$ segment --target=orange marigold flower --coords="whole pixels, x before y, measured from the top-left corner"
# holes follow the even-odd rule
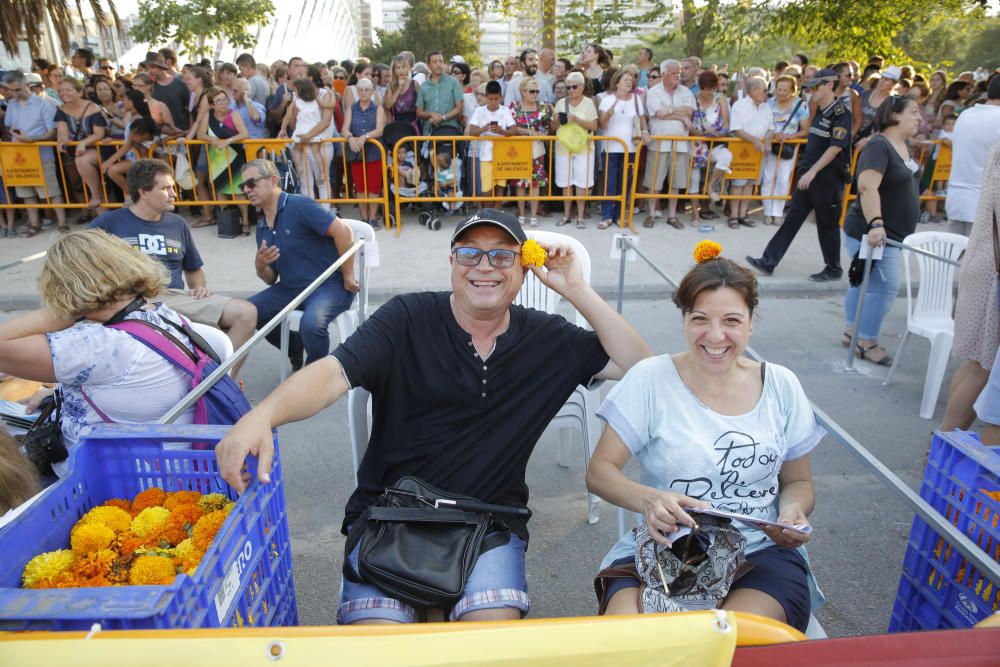
[[[73,575],[82,580],[91,579],[96,577],[107,578],[117,557],[116,553],[109,549],[103,549],[90,553],[78,557],[69,570]]]
[[[183,526],[168,521],[159,535],[161,542],[165,542],[172,546],[176,545],[185,540],[189,539],[189,535]]]
[[[148,556],[144,555],[137,558],[132,565],[128,581],[132,585],[171,585],[176,575],[176,570],[171,559],[158,556]]]
[[[711,240],[706,239],[699,242],[695,247],[693,253],[694,260],[698,263],[701,263],[717,257],[721,254],[722,250],[721,244]]]
[[[132,509],[132,504],[129,500],[125,499],[114,498],[103,503],[103,506],[113,507],[117,507],[127,512],[131,515]]]
[[[115,532],[120,533],[128,531],[132,521],[132,517],[130,513],[119,507],[109,506],[98,506],[87,512],[80,520],[77,524],[97,524],[106,526]]]
[[[198,520],[194,527],[192,535],[192,540],[195,547],[203,552],[207,551],[226,518],[231,508],[229,508],[209,513]]]
[[[129,535],[123,542],[120,549],[120,552],[123,557],[130,557],[135,551],[143,546],[143,539],[133,535]]]
[[[176,523],[181,526],[192,526],[204,515],[204,511],[196,505],[192,504],[186,504],[173,507],[168,518],[168,523]]]
[[[535,266],[539,267],[543,266],[548,256],[544,249],[535,239],[527,239],[521,246],[521,266],[526,267]]]
[[[162,506],[166,498],[166,493],[161,489],[157,487],[153,487],[137,494],[132,504],[132,511],[133,515],[137,515],[145,509],[151,507]]]
[[[86,578],[79,576],[74,573],[68,571],[61,574],[54,582],[54,588],[78,588],[101,587],[111,586],[111,583],[105,577],[99,576]]]
[[[195,505],[202,496],[198,491],[178,491],[176,492],[168,493],[162,507],[172,510],[179,506],[186,505]]]
[[[132,520],[131,527],[131,531],[137,536],[146,538],[149,534],[162,528],[171,512],[165,508],[158,506],[145,508]]]
[[[25,567],[22,576],[22,583],[24,588],[47,588],[52,587],[54,579],[71,566],[73,562],[73,554],[69,549],[41,553],[30,560]]]
[[[104,524],[77,524],[71,532],[70,541],[72,553],[78,558],[87,554],[107,549],[115,539],[115,532]]]

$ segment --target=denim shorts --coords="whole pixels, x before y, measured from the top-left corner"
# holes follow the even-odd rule
[[[481,554],[466,583],[464,595],[450,611],[449,620],[457,622],[466,613],[487,609],[510,608],[519,610],[523,618],[530,609],[525,572],[526,542],[512,533],[507,544],[494,548]],[[417,611],[408,603],[389,597],[377,587],[369,584],[349,581],[345,576],[337,616],[337,623],[343,625],[371,619],[379,619],[405,623],[416,622]],[[357,572],[360,540],[348,557]]]
[[[796,549],[772,545],[748,555],[747,560],[754,568],[733,583],[730,590],[751,589],[760,591],[774,598],[784,609],[787,624],[804,632],[808,625],[810,614],[810,596],[807,564]],[[605,599],[609,601],[614,594],[626,588],[640,588],[639,578],[617,577],[608,582]],[[632,556],[615,560],[610,567],[628,566],[636,562]]]

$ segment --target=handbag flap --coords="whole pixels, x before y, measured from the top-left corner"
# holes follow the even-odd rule
[[[374,506],[369,509],[368,521],[400,522],[407,523],[439,523],[458,524],[462,523],[472,525],[478,524],[482,519],[475,513],[452,509],[440,509],[413,507],[386,507]]]

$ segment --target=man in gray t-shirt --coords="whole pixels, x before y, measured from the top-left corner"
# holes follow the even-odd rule
[[[239,56],[236,61],[236,65],[239,70],[241,77],[247,80],[250,86],[249,97],[254,101],[266,106],[267,100],[270,93],[270,89],[266,81],[259,73],[256,68],[256,62],[252,55],[248,53],[244,53]]]

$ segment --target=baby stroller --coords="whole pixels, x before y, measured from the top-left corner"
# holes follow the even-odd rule
[[[463,141],[448,142],[440,141],[437,142],[425,142],[422,149],[422,174],[426,175],[417,187],[422,190],[431,192],[438,196],[462,196],[466,179],[462,168],[465,158],[467,142]],[[435,214],[437,205],[431,204],[428,210],[423,211],[417,216],[421,223],[433,230],[441,229],[441,221]],[[461,130],[446,126],[438,128],[431,132],[431,137],[463,137]],[[465,202],[440,202],[439,204],[445,211],[455,214],[465,213]],[[450,163],[442,169],[437,162],[443,157]]]
[[[401,153],[400,173],[404,182],[398,184],[392,180],[396,171],[392,168],[395,145],[405,138],[420,135],[410,123],[404,122],[393,122],[385,125],[383,132],[382,139],[385,148],[389,181],[389,193],[390,227],[396,224],[394,213],[395,207],[395,198],[397,194],[407,197],[415,197],[422,193],[416,187],[419,182],[414,149],[416,143],[406,141],[400,149]],[[404,168],[405,164],[409,164],[409,169]]]

